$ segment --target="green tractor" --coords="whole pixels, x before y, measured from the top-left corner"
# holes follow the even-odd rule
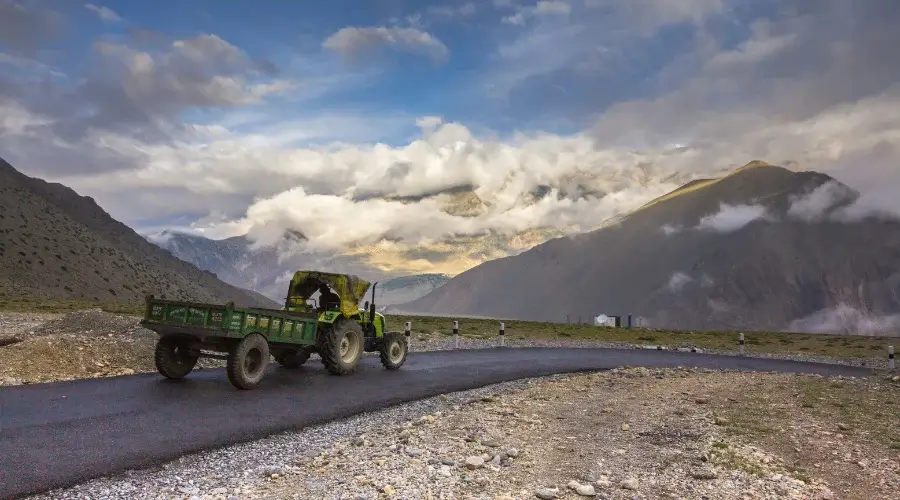
[[[370,283],[352,275],[311,271],[297,271],[290,282],[284,306],[284,311],[317,314],[317,334],[314,344],[291,349],[284,349],[273,352],[276,361],[288,368],[298,367],[307,361],[313,353],[318,353],[326,369],[331,373],[342,375],[351,373],[355,368],[363,352],[379,352],[381,362],[385,368],[393,370],[398,368],[405,362],[408,351],[407,339],[402,332],[386,332],[385,317],[375,310],[375,283],[371,288],[371,301],[366,301],[363,308],[359,308],[359,302],[369,287]],[[311,298],[318,290],[318,299]]]
[[[382,365],[389,370],[397,370],[405,363],[408,353],[408,344],[404,332],[386,332],[384,316],[376,312],[374,297],[376,283],[371,286],[372,298],[361,309],[359,304],[371,284],[353,275],[313,271],[296,271],[290,283],[282,310],[251,308],[235,308],[233,303],[215,304],[172,301],[149,296],[141,325],[159,334],[155,355],[157,370],[167,378],[180,379],[189,374],[201,357],[227,360],[227,376],[234,386],[248,390],[259,384],[266,372],[270,356],[286,368],[298,368],[317,352],[328,372],[337,375],[347,375],[355,370],[364,352],[378,352]],[[202,351],[217,351],[225,354],[209,354]]]

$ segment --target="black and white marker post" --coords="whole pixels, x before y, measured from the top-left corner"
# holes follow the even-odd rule
[[[405,333],[404,331],[406,341],[408,346],[410,344],[411,336],[411,321],[407,321],[405,324]]]
[[[499,346],[504,348],[505,344],[505,326],[504,322],[500,322],[499,335]]]
[[[459,347],[459,338],[458,321],[454,320],[453,325],[453,333],[454,349],[458,349]]]
[[[740,355],[745,355],[745,340],[744,333],[740,333],[739,336]]]
[[[889,368],[891,370],[895,370],[895,355],[894,346],[888,346],[888,350]]]

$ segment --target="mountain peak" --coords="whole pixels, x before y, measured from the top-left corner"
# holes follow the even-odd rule
[[[788,170],[783,167],[774,165],[762,160],[752,160],[746,164],[734,170],[731,175],[741,173],[752,170],[767,168],[771,169],[784,170]]]
[[[745,169],[761,167],[772,167],[776,166],[762,160],[752,160],[739,169]]]

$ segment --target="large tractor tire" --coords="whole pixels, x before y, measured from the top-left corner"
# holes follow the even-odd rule
[[[346,375],[351,373],[356,369],[357,365],[363,354],[364,342],[362,327],[357,322],[345,319],[339,321],[328,331],[323,332],[324,337],[320,343],[320,354],[323,364],[331,374],[340,375]]]
[[[242,339],[229,354],[227,362],[227,374],[230,381],[234,386],[240,389],[252,389],[258,385],[266,373],[270,355],[267,339],[262,334],[252,333]]]
[[[306,349],[299,349],[295,351],[287,351],[280,354],[275,360],[284,367],[290,369],[296,369],[303,365],[311,356],[311,352]]]
[[[407,358],[408,350],[408,343],[404,333],[396,332],[386,332],[383,337],[383,341],[379,350],[381,363],[387,370],[397,370],[404,364]]]
[[[156,367],[159,373],[168,378],[173,379],[179,379],[183,378],[191,372],[196,365],[199,358],[199,353],[195,354],[191,354],[188,344],[188,340],[182,337],[172,335],[159,338],[156,345],[154,358]]]

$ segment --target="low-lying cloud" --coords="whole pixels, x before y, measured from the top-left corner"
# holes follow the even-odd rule
[[[719,212],[703,217],[695,228],[699,230],[707,230],[722,233],[728,233],[736,231],[740,229],[754,221],[766,218],[766,207],[759,205],[748,205],[744,204],[736,205],[732,205],[721,203]]]
[[[885,336],[900,337],[900,314],[889,315],[866,312],[846,304],[840,304],[836,307],[822,310],[805,317],[793,321],[786,327],[786,331],[831,334],[852,334],[872,336]]]
[[[688,274],[681,272],[675,272],[670,278],[667,284],[668,290],[675,292],[679,291],[685,286],[694,280]]]
[[[791,218],[808,222],[825,220],[836,206],[845,206],[855,200],[855,192],[844,185],[834,181],[829,181],[819,186],[809,193],[802,196],[792,196],[790,205],[786,215]]]

